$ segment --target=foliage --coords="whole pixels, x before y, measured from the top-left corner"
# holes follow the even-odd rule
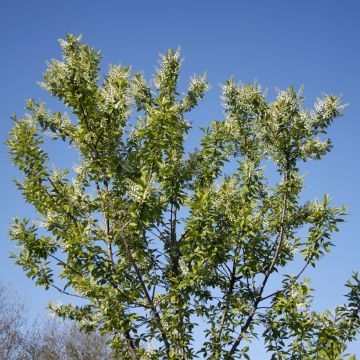
[[[321,256],[330,251],[332,235],[345,215],[345,208],[331,206],[329,197],[325,195],[321,201],[301,202],[303,178],[299,170],[299,163],[322,158],[331,148],[331,140],[325,138],[328,127],[344,110],[340,96],[326,95],[317,100],[313,110],[304,110],[302,91],[279,90],[275,101],[269,101],[258,84],[238,84],[231,78],[222,88],[222,100],[226,119],[212,122],[204,131],[200,148],[189,153],[185,145],[185,138],[191,127],[185,115],[197,106],[209,86],[204,75],[191,78],[188,91],[181,95],[176,91],[182,62],[179,51],[170,50],[160,58],[160,65],[151,81],[125,66],[112,66],[101,84],[99,65],[101,54],[71,34],[61,41],[63,59],[50,61],[42,87],[66,105],[71,113],[50,112],[43,102],[28,101],[26,118],[15,118],[8,143],[11,159],[24,176],[17,184],[27,202],[34,205],[41,222],[31,223],[29,219],[16,219],[9,234],[18,244],[17,262],[38,285],[85,299],[85,305],[51,305],[56,315],[78,321],[85,329],[98,329],[112,337],[111,344],[115,354],[122,359],[192,359],[198,356],[209,359],[247,358],[251,339],[261,335],[273,359],[335,359],[355,337],[359,329],[359,285],[357,274],[349,284],[348,304],[336,308],[335,313],[310,311],[311,291],[308,279],[301,277],[308,266],[315,267]],[[80,160],[74,169],[51,169],[44,136],[61,140],[72,148]],[[270,278],[280,271],[286,272],[277,291],[269,293]],[[295,275],[288,274],[285,267],[302,255],[303,264]],[[276,174],[267,179],[265,168],[269,164],[276,167]],[[227,164],[234,170],[230,173],[225,171]],[[204,333],[203,343],[195,339]]]

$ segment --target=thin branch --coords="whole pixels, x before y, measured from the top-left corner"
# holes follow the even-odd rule
[[[112,246],[112,242],[110,236],[110,221],[108,215],[107,215],[105,207],[103,207],[103,214],[104,218],[106,235],[107,239],[106,240],[108,257],[110,262],[110,263],[112,270],[114,266],[113,253]],[[105,178],[103,181],[106,191],[107,194],[109,194],[109,189],[108,182]],[[99,187],[98,182],[96,182],[97,186],[98,189]]]
[[[45,191],[48,196],[53,199],[54,199],[56,204],[60,207],[62,211],[74,221],[77,222],[78,220],[75,216],[68,212],[61,203],[57,201],[59,199],[54,198],[48,191],[46,187]],[[64,199],[65,196],[60,191],[48,175],[47,179],[53,188],[53,189],[58,195]]]
[[[230,276],[229,288],[226,294],[225,306],[221,320],[219,328],[218,333],[216,336],[216,340],[219,344],[220,347],[220,345],[222,332],[226,322],[228,315],[230,307],[230,299],[234,289],[234,287],[236,280],[236,263],[234,258],[233,262],[232,269]]]
[[[52,287],[61,293],[65,295],[66,295],[74,297],[83,299],[88,300],[90,300],[86,297],[82,296],[76,294],[70,293],[53,284],[51,284],[51,288]]]
[[[140,359],[137,354],[135,348],[136,350],[136,347],[132,338],[129,330],[125,330],[125,337],[127,342],[127,346],[130,357],[131,355],[132,360],[140,360]]]
[[[140,271],[132,254],[127,241],[125,237],[121,237],[125,250],[134,269],[136,274],[144,293],[146,299],[153,313],[154,319],[161,334],[162,339],[164,343],[166,352],[167,358],[170,359],[170,345],[164,328],[162,324],[161,318],[157,309],[151,297],[143,280],[142,275]]]
[[[189,231],[189,229],[186,229],[180,237],[178,241],[178,243],[179,243],[184,240]]]
[[[293,284],[294,283],[295,283],[303,273],[306,269],[310,263],[312,258],[312,256],[310,256],[306,262],[303,267],[297,275],[291,280]],[[260,301],[261,302],[265,300],[274,296],[275,295],[282,293],[285,290],[278,290],[278,291],[271,293],[271,294],[261,298]]]
[[[63,268],[68,268],[80,276],[84,276],[83,275],[80,271],[77,270],[67,263],[60,259],[54,255],[50,254],[47,255],[60,263],[65,267]]]
[[[276,265],[276,263],[280,254],[281,248],[283,241],[285,229],[284,230],[285,221],[285,217],[287,210],[288,202],[287,193],[286,188],[283,198],[283,208],[281,216],[280,225],[281,223],[279,234],[277,238],[276,245],[275,253],[268,269],[265,273],[264,278],[256,297],[253,308],[250,312],[245,324],[241,327],[240,332],[238,336],[232,346],[229,352],[226,354],[225,359],[228,360],[232,359],[234,354],[243,338],[246,332],[250,326],[257,310],[259,304],[261,300],[263,292],[268,280]],[[286,170],[284,176],[284,184],[286,184],[288,179],[288,170]]]
[[[223,271],[223,270],[219,268],[215,269],[220,272],[226,279],[230,280],[230,275]]]

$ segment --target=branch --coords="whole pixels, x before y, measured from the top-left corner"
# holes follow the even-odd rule
[[[179,244],[185,237],[189,231],[189,229],[186,229],[180,237],[178,241]]]
[[[61,209],[64,213],[74,221],[77,222],[78,220],[75,216],[70,213],[64,208],[62,204],[58,202],[56,198],[54,199],[56,203]],[[66,197],[65,196],[64,194],[60,192],[60,191],[55,184],[48,175],[47,178],[47,179],[53,188],[54,191],[62,198]],[[55,198],[48,192],[47,187],[46,187],[45,191],[50,198]]]
[[[54,255],[50,254],[47,255],[52,258],[62,264],[63,266],[68,268],[73,271],[80,276],[83,276],[83,274],[79,271],[74,268],[65,262]]]
[[[226,355],[225,359],[229,360],[233,358],[233,356],[244,336],[246,332],[251,324],[257,310],[259,304],[261,300],[264,289],[269,278],[275,267],[277,261],[280,254],[281,248],[283,242],[284,234],[284,227],[285,217],[287,210],[287,201],[288,203],[287,192],[285,188],[285,193],[283,199],[283,210],[281,216],[281,224],[279,234],[277,238],[275,253],[270,265],[268,269],[265,273],[265,275],[252,309],[244,325],[241,327],[240,332],[229,352]],[[287,169],[284,175],[284,184],[287,184],[288,173]]]
[[[306,269],[310,263],[312,258],[312,256],[310,256],[306,262],[303,267],[297,275],[292,279],[292,283],[295,283]],[[260,301],[261,302],[269,298],[270,298],[275,295],[282,293],[285,290],[278,290],[278,291],[271,293],[271,294],[261,298]]]
[[[230,298],[233,292],[235,283],[236,281],[236,264],[234,259],[233,261],[233,265],[232,270],[230,275],[230,279],[229,286],[226,296],[225,306],[221,320],[219,329],[215,339],[215,341],[220,343],[222,332],[226,321],[228,316],[230,305]]]
[[[129,354],[132,359],[133,360],[140,360],[136,352],[136,348],[135,346],[129,330],[126,330],[125,333],[125,337],[127,342],[127,346]]]
[[[113,270],[114,265],[113,254],[112,246],[112,242],[110,238],[110,221],[108,215],[107,215],[105,206],[102,206],[103,215],[104,219],[106,236],[107,254],[112,270]],[[105,178],[103,181],[106,190],[107,196],[109,193],[109,189],[108,182]],[[100,196],[100,187],[98,181],[96,181],[96,187],[99,194]]]
[[[51,288],[52,287],[61,293],[65,295],[66,295],[74,297],[83,299],[88,300],[90,300],[86,297],[84,297],[76,294],[70,293],[53,284],[51,284]]]
[[[125,250],[136,273],[138,279],[145,295],[147,301],[150,307],[153,314],[154,319],[161,334],[162,339],[164,343],[166,352],[167,358],[170,359],[170,345],[166,335],[165,329],[163,327],[160,315],[150,295],[144,282],[140,271],[132,254],[127,241],[125,237],[121,237],[124,245]]]

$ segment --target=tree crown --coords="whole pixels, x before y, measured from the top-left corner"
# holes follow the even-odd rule
[[[27,202],[33,204],[41,220],[31,224],[29,219],[15,219],[10,235],[18,244],[17,262],[36,283],[85,300],[85,305],[50,305],[58,316],[77,320],[86,329],[99,328],[102,332],[111,334],[113,351],[122,359],[192,359],[198,356],[210,359],[248,358],[249,340],[261,334],[272,359],[305,359],[334,358],[344,352],[346,342],[354,339],[359,327],[359,281],[356,273],[349,284],[348,304],[336,308],[335,313],[311,311],[311,287],[303,273],[309,265],[315,267],[320,257],[330,251],[332,234],[345,214],[345,208],[332,206],[326,194],[321,201],[302,202],[303,177],[298,168],[300,162],[321,158],[332,148],[326,133],[333,120],[341,115],[344,107],[339,96],[325,95],[316,101],[314,110],[304,109],[302,92],[293,89],[279,90],[274,101],[269,101],[259,84],[242,84],[229,79],[222,88],[222,102],[225,112],[225,120],[211,122],[204,132],[199,149],[188,152],[184,138],[191,128],[186,116],[204,96],[209,86],[204,75],[191,78],[187,92],[179,96],[177,86],[182,62],[179,51],[168,50],[160,59],[160,65],[151,81],[125,66],[112,66],[100,85],[99,65],[101,54],[82,42],[79,37],[68,35],[61,43],[63,59],[49,62],[42,86],[69,108],[71,115],[49,111],[43,102],[27,101],[27,117],[15,119],[8,143],[12,160],[24,176],[17,184]],[[73,170],[51,168],[50,159],[43,146],[46,136],[64,141],[76,151],[80,162]],[[304,263],[294,275],[285,273],[281,284],[276,291],[268,291],[272,277],[301,255]],[[269,162],[277,168],[278,177],[274,186],[269,185],[264,166]],[[200,345],[195,338],[201,329],[205,338]],[[227,163],[233,164],[231,173],[224,170]],[[301,227],[307,231],[306,237],[299,234]],[[196,325],[205,319],[206,326]]]

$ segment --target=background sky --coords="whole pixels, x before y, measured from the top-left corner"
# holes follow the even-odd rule
[[[344,284],[354,270],[360,270],[360,245],[358,231],[360,220],[359,161],[360,107],[359,95],[360,73],[360,2],[356,0],[313,0],[293,1],[289,0],[217,1],[207,0],[101,1],[77,0],[47,1],[3,0],[0,11],[1,71],[0,94],[1,157],[0,264],[0,281],[11,285],[27,302],[31,313],[41,313],[50,299],[57,300],[58,294],[35,287],[8,256],[14,245],[8,242],[7,230],[13,216],[28,216],[32,214],[31,208],[25,204],[12,182],[17,173],[8,160],[4,143],[11,126],[10,114],[24,115],[25,98],[44,99],[54,111],[60,107],[35,83],[41,80],[46,67],[46,60],[61,57],[57,40],[69,32],[83,35],[84,41],[103,52],[102,68],[105,72],[110,64],[132,65],[134,70],[143,70],[148,78],[154,73],[159,53],[180,46],[185,59],[180,86],[184,87],[190,74],[206,71],[212,87],[198,109],[189,117],[195,128],[207,125],[211,120],[223,118],[219,97],[219,85],[232,75],[238,80],[253,82],[256,78],[274,97],[274,88],[285,88],[294,84],[295,90],[304,84],[305,105],[311,106],[314,100],[324,92],[344,95],[344,101],[350,104],[343,117],[335,122],[329,132],[335,147],[321,162],[310,162],[303,167],[307,174],[303,199],[321,198],[324,193],[331,194],[336,205],[346,204],[349,209],[349,216],[334,239],[336,245],[331,254],[321,260],[317,268],[306,271],[306,276],[311,278],[316,297],[314,305],[317,309],[331,308],[343,302]],[[58,152],[55,160],[66,165],[67,156]],[[360,345],[353,344],[349,349],[360,356]],[[257,359],[268,359],[261,349],[256,355]],[[190,141],[197,142],[196,137],[189,137]]]

